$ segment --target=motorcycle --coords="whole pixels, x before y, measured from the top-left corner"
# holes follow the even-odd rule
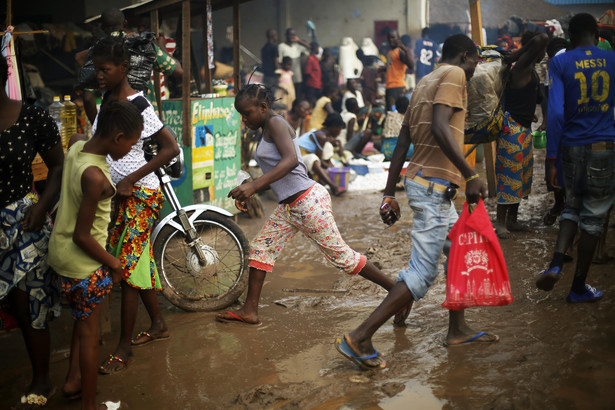
[[[163,192],[173,211],[159,222],[152,233],[151,238],[156,265],[160,276],[163,295],[173,304],[187,311],[210,311],[222,309],[238,300],[247,285],[248,255],[249,243],[240,227],[230,219],[234,215],[223,209],[215,206],[203,204],[195,204],[182,207],[171,185],[172,178],[180,178],[184,170],[183,151],[169,163],[155,171],[160,180]],[[157,154],[157,145],[153,141],[143,146],[148,160]],[[171,128],[166,128],[175,136]]]

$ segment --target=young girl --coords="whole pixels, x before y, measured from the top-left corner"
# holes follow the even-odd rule
[[[96,69],[99,86],[106,90],[102,105],[114,100],[132,102],[141,112],[144,124],[144,128],[140,139],[126,156],[119,160],[109,160],[111,177],[117,188],[117,195],[120,199],[118,212],[109,241],[110,250],[121,262],[123,271],[121,319],[121,333],[119,343],[115,351],[103,364],[99,369],[102,374],[115,373],[124,370],[133,358],[131,345],[141,345],[155,340],[169,338],[169,333],[162,315],[155,291],[162,289],[154,261],[150,237],[154,222],[158,217],[163,201],[163,197],[158,178],[153,172],[179,153],[179,146],[157,117],[151,105],[141,92],[137,92],[130,87],[126,76],[129,64],[129,54],[122,38],[109,37],[100,41],[93,49],[93,61]],[[137,312],[139,295],[145,306],[151,319],[151,327],[132,339]],[[155,138],[159,146],[159,152],[149,163],[144,159],[143,144],[147,138]],[[95,131],[98,124],[98,117],[92,127]]]
[[[281,104],[285,105],[288,110],[291,107],[296,98],[295,87],[293,82],[292,59],[289,57],[284,57],[282,61],[282,67],[276,70],[276,73],[279,77],[278,83],[277,98]]]
[[[123,269],[119,260],[105,250],[110,218],[111,198],[116,192],[110,178],[107,154],[115,161],[126,155],[140,138],[144,123],[137,108],[129,102],[111,101],[101,109],[99,127],[90,141],[84,141],[77,135],[72,137],[64,168],[58,214],[49,244],[49,263],[60,276],[63,290],[69,303],[74,322],[69,368],[63,391],[67,398],[82,394],[82,409],[96,409],[97,363],[99,359],[99,334],[100,304],[110,292],[113,285],[122,279]]]
[[[224,322],[241,322],[249,324],[259,324],[258,305],[263,284],[267,273],[272,271],[276,259],[286,243],[299,231],[314,242],[332,265],[350,274],[358,274],[389,290],[395,283],[386,276],[362,255],[349,247],[341,237],[334,220],[331,208],[331,199],[326,189],[309,178],[292,128],[281,116],[274,114],[271,108],[274,98],[268,89],[260,85],[252,84],[241,90],[235,100],[235,105],[247,127],[253,130],[263,129],[262,138],[257,148],[255,158],[263,172],[262,176],[253,181],[242,184],[231,191],[228,196],[234,198],[240,207],[255,194],[271,187],[278,200],[279,205],[251,244],[249,283],[246,303],[238,310],[218,314],[216,320]]]

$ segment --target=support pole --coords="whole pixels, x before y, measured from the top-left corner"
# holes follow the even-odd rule
[[[233,55],[234,77],[234,91],[236,95],[241,88],[240,57],[240,13],[239,0],[233,0]]]
[[[183,0],[182,5],[182,66],[184,74],[182,81],[182,140],[183,146],[191,146],[191,99],[190,92],[191,70],[191,54],[190,50],[191,46],[190,29],[190,0]]]
[[[204,73],[205,93],[212,93],[212,79],[211,70],[209,66],[209,50],[208,27],[208,9],[210,6],[210,0],[205,3],[205,7],[202,13],[203,38],[204,50]]]
[[[488,193],[489,197],[493,197],[496,195],[495,160],[494,153],[495,155],[495,142],[484,144],[484,151],[485,153],[484,158],[486,170]],[[473,41],[480,45],[484,45],[484,41],[482,33],[482,22],[480,4],[480,0],[469,0],[472,34]]]
[[[161,101],[161,91],[160,74],[157,72],[155,70],[153,75],[154,81],[153,80],[154,87],[155,97],[157,104],[159,118],[161,115],[162,110]],[[159,34],[159,24],[158,9],[155,9],[150,12],[150,29],[157,37]]]

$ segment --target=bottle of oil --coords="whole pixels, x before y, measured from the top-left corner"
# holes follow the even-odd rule
[[[60,100],[60,96],[54,96],[53,101],[53,102],[49,107],[49,113],[50,115],[56,123],[58,130],[58,132],[61,132],[62,125],[61,112],[63,108],[63,105]]]
[[[66,148],[71,137],[76,133],[77,129],[76,109],[76,105],[71,101],[70,95],[65,95],[64,100],[61,117],[62,119],[62,127],[61,131],[62,143],[63,147]]]

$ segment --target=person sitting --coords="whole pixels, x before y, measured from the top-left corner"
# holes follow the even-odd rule
[[[342,115],[347,127],[340,136],[345,150],[350,152],[354,156],[360,156],[361,152],[367,143],[371,141],[372,137],[372,130],[367,128],[363,130],[360,128],[358,116],[360,109],[357,100],[353,98],[346,100],[345,111]]]
[[[345,125],[339,113],[332,113],[327,116],[320,130],[307,132],[299,137],[298,144],[302,155],[302,159],[306,166],[308,171],[312,176],[316,176],[321,184],[329,186],[333,195],[339,195],[343,192],[331,179],[326,169],[333,166],[331,159],[334,154],[334,147],[332,142],[338,137]]]
[[[340,98],[340,93],[339,88],[332,86],[328,86],[323,89],[323,96],[317,100],[314,106],[310,123],[311,129],[319,129],[322,127],[325,120],[329,114],[335,113],[333,106]]]
[[[295,131],[296,135],[302,135],[307,132],[308,126],[308,122],[304,119],[309,115],[310,111],[310,105],[308,101],[303,99],[295,99],[292,104],[291,110],[286,113],[284,117],[287,122],[292,126]]]
[[[346,91],[343,96],[342,101],[342,112],[346,111],[346,101],[351,98],[357,99],[356,100],[359,108],[364,108],[365,104],[362,93],[357,88],[357,83],[356,79],[348,79],[346,86]]]

